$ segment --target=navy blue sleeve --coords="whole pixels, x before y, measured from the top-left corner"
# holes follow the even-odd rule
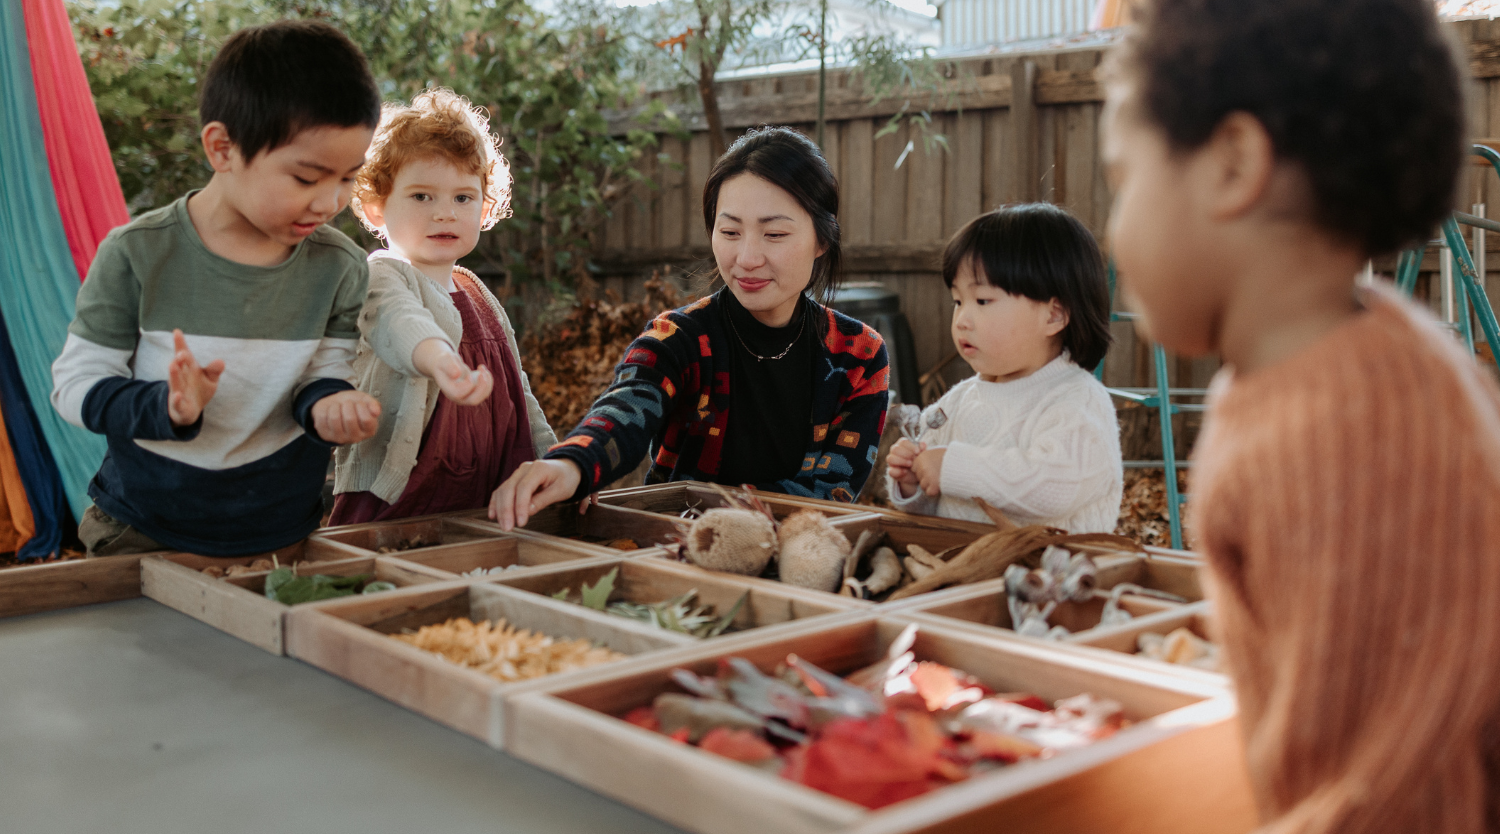
[[[106,437],[148,440],[193,440],[202,428],[202,414],[191,426],[177,427],[171,423],[167,404],[169,387],[167,381],[145,381],[109,376],[95,384],[85,397],[82,412],[85,427]]]
[[[330,448],[337,445],[323,440],[317,433],[312,413],[313,406],[324,397],[343,391],[354,390],[354,386],[343,379],[321,378],[307,384],[295,397],[293,403],[293,414],[296,421],[304,430],[309,437]]]

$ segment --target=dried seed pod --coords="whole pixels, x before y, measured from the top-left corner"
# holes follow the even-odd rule
[[[946,563],[936,556],[915,543],[907,546],[907,552],[910,557],[927,566],[934,569],[945,567]]]
[[[888,547],[882,547],[877,549],[871,558],[872,571],[865,583],[865,587],[869,590],[872,595],[881,593],[895,586],[900,582],[902,575],[901,565],[894,551]]]
[[[268,571],[272,570],[274,566],[271,559],[258,559],[251,563],[250,570],[255,572]]]
[[[920,581],[933,573],[936,570],[916,560],[915,558],[908,556],[903,561],[906,571],[916,580]]]
[[[224,569],[216,565],[211,565],[202,569],[201,573],[214,578],[222,578],[224,575]]]
[[[232,564],[225,569],[224,574],[225,578],[230,578],[254,572],[250,566],[237,564]]]
[[[843,579],[845,562],[852,548],[844,534],[832,526],[823,514],[813,510],[802,510],[784,519],[780,526],[778,562],[781,581],[791,585],[829,592],[835,591]]]
[[[706,569],[753,576],[762,572],[776,551],[777,537],[774,523],[767,516],[751,510],[720,507],[708,510],[693,522],[687,533],[684,551],[689,560]]]

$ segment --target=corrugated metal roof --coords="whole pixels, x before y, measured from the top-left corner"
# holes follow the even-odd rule
[[[945,0],[939,7],[944,47],[960,47],[1022,39],[1068,35],[1087,31],[1096,0]]]

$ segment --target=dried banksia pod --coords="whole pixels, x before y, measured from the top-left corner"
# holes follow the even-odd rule
[[[691,562],[706,569],[754,576],[762,572],[776,551],[777,536],[774,522],[766,515],[752,510],[721,507],[710,509],[692,523],[686,534],[683,551]]]
[[[833,527],[822,513],[812,510],[802,510],[786,518],[780,524],[778,561],[780,578],[783,583],[834,593],[841,585],[846,558],[851,553],[851,544],[842,532]]]

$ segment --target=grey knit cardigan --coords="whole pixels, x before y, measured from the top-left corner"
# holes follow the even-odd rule
[[[411,364],[416,345],[429,338],[441,339],[456,349],[462,338],[461,318],[447,291],[394,253],[384,249],[369,255],[369,292],[357,324],[361,334],[354,363],[356,387],[379,400],[382,411],[376,435],[362,442],[338,447],[336,451],[335,493],[369,491],[388,503],[394,503],[403,492],[416,461],[421,439],[439,397],[439,387]],[[522,369],[521,382],[534,451],[538,458],[557,441]],[[519,369],[521,363],[514,332],[503,307],[472,273],[457,267],[476,282],[502,325]]]

